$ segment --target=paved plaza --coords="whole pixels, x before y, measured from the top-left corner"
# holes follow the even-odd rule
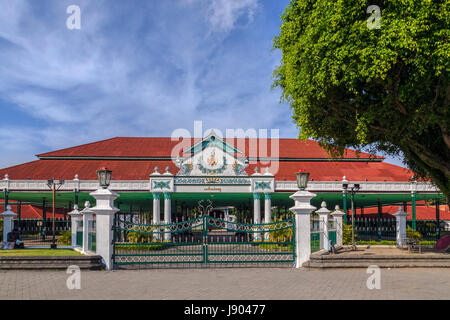
[[[365,284],[370,276],[365,269],[315,270],[284,268],[231,268],[229,269],[183,269],[88,271],[81,271],[81,288],[69,290],[66,284],[69,275],[64,271],[0,271],[0,299],[207,299],[231,299],[235,300],[256,299],[270,300],[283,299],[450,299],[450,269],[381,269],[381,288],[369,290]]]

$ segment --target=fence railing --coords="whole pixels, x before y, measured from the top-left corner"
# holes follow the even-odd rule
[[[423,241],[432,241],[437,240],[438,236],[437,232],[439,231],[439,236],[442,236],[443,234],[450,233],[450,225],[443,221],[439,221],[439,228],[436,220],[416,220],[416,231],[420,233]],[[407,220],[407,226],[412,227],[412,220]]]
[[[89,220],[88,223],[88,250],[94,252],[96,252],[96,220]]]
[[[49,218],[44,220],[40,219],[14,219],[14,228],[17,228],[19,232],[24,243],[25,247],[48,247],[52,244],[53,240],[53,220]],[[62,232],[71,231],[71,224],[70,220],[66,220],[57,218],[54,222],[55,240],[57,244]]]
[[[379,218],[355,217],[355,229],[356,241],[379,241],[383,240],[394,241],[396,240],[396,218]]]
[[[76,231],[76,246],[77,246],[81,247],[83,243],[83,222],[84,221],[80,220],[78,222],[77,220]]]

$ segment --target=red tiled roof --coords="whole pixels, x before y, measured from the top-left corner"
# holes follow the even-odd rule
[[[41,154],[36,155],[39,157],[131,157],[170,157],[174,147],[182,141],[181,139],[173,141],[169,138],[165,137],[117,137],[109,139],[82,145]],[[279,146],[280,158],[297,158],[318,159],[316,158],[328,159],[329,157],[324,149],[320,147],[316,141],[311,140],[305,141],[301,141],[297,139],[279,139]],[[241,139],[236,138],[234,139],[223,139],[228,143],[234,146],[249,156],[254,157],[248,150],[257,146],[259,154],[271,156],[272,139],[250,139],[252,138]],[[184,150],[201,139],[183,139],[183,146],[180,150]],[[354,150],[348,149],[343,157],[348,158],[357,158],[358,156]],[[358,158],[369,158],[371,154],[365,153],[360,153]],[[384,157],[375,156],[371,156],[380,159]],[[261,152],[267,147],[267,152]]]
[[[113,178],[119,180],[147,180],[149,174],[153,172],[155,166],[159,167],[162,173],[167,166],[174,175],[179,170],[170,159],[172,149],[179,141],[173,141],[169,138],[113,138],[110,139],[38,155],[44,159],[18,165],[0,170],[0,177],[8,174],[10,179],[21,180],[45,180],[50,178],[72,180],[77,173],[80,180],[96,180],[96,169],[106,166],[113,171]],[[277,163],[272,163],[271,173],[275,174],[276,180],[294,181],[296,172],[302,168],[310,173],[310,178],[319,181],[327,181],[342,180],[343,175],[352,181],[408,181],[412,173],[404,168],[382,162],[381,156],[377,161],[368,160],[370,154],[364,153],[359,154],[362,159],[349,161],[328,161],[326,151],[321,148],[317,142],[310,140],[303,142],[296,139],[279,139],[280,160],[278,168],[273,168]],[[267,140],[267,153],[271,156],[271,139],[234,139],[234,145],[239,149],[244,149],[247,156],[253,142],[259,142],[259,147],[263,149]],[[263,174],[265,168],[271,164],[251,161],[246,171],[250,176],[257,165]],[[357,159],[357,153],[352,150],[347,150],[345,159]],[[187,139],[180,150],[184,150],[194,143],[194,139]],[[316,162],[310,159],[323,159]],[[245,141],[245,148],[240,145]],[[142,157],[146,159],[129,159]],[[163,158],[161,159],[147,159],[148,158]]]
[[[418,202],[416,206],[416,220],[436,220],[436,206],[428,206],[423,203]],[[383,214],[383,217],[389,216],[390,218],[394,213],[398,212],[399,206],[383,206],[382,210]],[[440,213],[439,215],[441,220],[450,220],[450,213],[448,205],[440,205]],[[377,217],[378,208],[373,207],[371,208],[364,208],[363,216],[370,216]],[[408,215],[407,219],[410,220],[412,219],[412,210],[410,205],[408,205],[407,210]],[[358,209],[357,215],[360,216],[360,212]]]
[[[43,213],[42,207],[34,204],[21,204],[21,219],[42,219]],[[56,207],[55,210],[55,218],[62,219],[64,216],[63,209]],[[11,205],[11,209],[14,213],[18,214],[18,204],[15,202],[10,202],[9,205]],[[53,214],[51,207],[47,207],[46,212],[46,218],[52,218]],[[5,210],[4,204],[4,200],[0,200],[0,212],[4,212]],[[69,217],[69,215],[66,215],[67,220]]]
[[[173,174],[179,170],[172,161],[139,161],[117,160],[38,160],[35,161],[0,170],[0,176],[8,174],[10,179],[20,180],[24,179],[39,180],[45,180],[50,178],[70,180],[77,174],[81,180],[96,180],[96,169],[105,166],[113,172],[113,178],[117,180],[147,180],[149,174],[153,172],[155,166],[159,167],[161,173],[168,166]],[[409,171],[401,167],[381,162],[279,162],[278,172],[270,171],[275,174],[276,180],[294,181],[296,172],[302,168],[310,173],[310,178],[316,181],[328,181],[341,180],[344,175],[351,181],[364,181],[367,177],[368,181],[407,181],[411,175]],[[249,175],[253,174],[256,166],[264,173],[263,168],[269,165],[258,162],[257,164],[250,164],[246,170]]]

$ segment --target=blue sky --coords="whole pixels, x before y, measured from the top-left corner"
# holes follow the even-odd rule
[[[36,159],[35,154],[118,136],[169,136],[176,128],[185,128],[193,132],[193,120],[202,120],[204,129],[249,128],[280,128],[280,137],[298,137],[288,105],[279,103],[280,91],[271,89],[273,70],[280,61],[281,52],[271,50],[273,37],[279,32],[280,16],[289,0],[126,0],[38,0],[0,0],[0,108],[2,116],[0,131],[0,168]],[[77,4],[81,9],[81,30],[68,30],[66,7]],[[388,159],[390,163],[401,164],[398,159]]]

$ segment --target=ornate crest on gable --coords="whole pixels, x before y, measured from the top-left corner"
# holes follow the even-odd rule
[[[247,165],[244,156],[238,156],[243,154],[241,151],[228,144],[220,138],[212,131],[208,136],[188,149],[183,152],[187,156],[182,159],[177,159],[177,165],[180,169],[176,176],[247,176],[245,169]]]

